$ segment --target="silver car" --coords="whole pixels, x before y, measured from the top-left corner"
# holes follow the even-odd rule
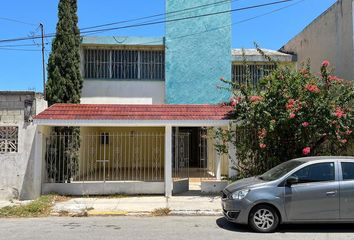
[[[242,224],[247,224],[254,230],[258,232],[272,232],[282,223],[309,223],[314,222],[318,223],[349,222],[354,222],[354,157],[311,157],[309,158],[301,158],[288,161],[277,166],[262,175],[237,181],[229,185],[223,190],[222,205],[224,215],[229,221]]]

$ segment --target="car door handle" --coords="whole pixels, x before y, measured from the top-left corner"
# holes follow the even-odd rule
[[[325,193],[327,194],[325,195],[330,196],[335,196],[337,192],[338,191],[330,191]]]

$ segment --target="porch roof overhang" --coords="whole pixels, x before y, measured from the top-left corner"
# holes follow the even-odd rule
[[[232,110],[231,106],[211,105],[172,105],[168,104],[156,105],[137,105],[103,104],[55,104],[34,117],[34,124],[42,126],[131,126],[141,127],[146,126],[199,126],[227,126],[230,121],[228,117]]]

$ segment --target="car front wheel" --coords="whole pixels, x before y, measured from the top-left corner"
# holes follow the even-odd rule
[[[272,232],[278,227],[279,223],[279,218],[277,213],[273,207],[265,205],[259,205],[252,209],[249,218],[249,224],[252,229],[257,232],[266,233]]]

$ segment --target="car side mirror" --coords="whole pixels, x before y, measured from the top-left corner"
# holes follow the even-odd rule
[[[290,176],[286,181],[286,185],[289,186],[299,183],[299,181],[298,177],[294,176]]]

